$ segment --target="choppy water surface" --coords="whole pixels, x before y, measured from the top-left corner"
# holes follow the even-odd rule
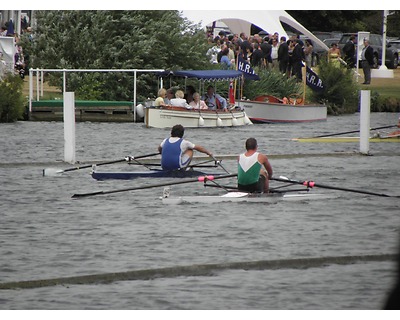
[[[63,162],[63,124],[55,122],[19,122],[14,124],[0,124],[0,159],[0,283],[87,275],[169,267],[269,260],[389,254],[397,254],[400,232],[399,199],[333,191],[338,196],[332,199],[268,204],[213,204],[164,206],[159,198],[163,188],[158,188],[71,200],[72,194],[132,187],[161,182],[145,180],[97,182],[90,177],[89,169],[74,171],[55,177],[42,177],[43,168],[71,168]],[[383,260],[340,265],[334,264],[311,268],[283,268],[275,270],[222,270],[211,275],[166,277],[149,280],[120,281],[104,284],[62,285],[39,288],[0,291],[0,309],[313,309],[380,309],[395,280],[395,262]],[[238,128],[186,129],[186,138],[208,148],[216,155],[237,154],[243,151],[245,139],[251,136],[257,138],[260,150],[271,155],[316,154],[306,158],[270,158],[276,176],[283,175],[300,180],[312,180],[324,184],[399,195],[399,143],[370,143],[371,156],[321,157],[324,153],[358,153],[358,143],[334,144],[299,143],[289,140],[295,137],[356,130],[360,119],[356,115],[331,117],[327,121],[315,124],[259,125]],[[138,155],[155,152],[159,142],[169,134],[169,129],[145,129],[142,124],[124,123],[76,123],[76,146],[77,160],[86,163],[119,159],[129,154]],[[176,195],[214,193],[219,191],[197,184],[172,186],[171,192]],[[397,123],[397,114],[371,114],[371,128]],[[223,164],[231,173],[235,171],[236,161],[224,160]],[[124,163],[101,167],[110,170],[127,170]],[[321,188],[313,192],[330,192]]]

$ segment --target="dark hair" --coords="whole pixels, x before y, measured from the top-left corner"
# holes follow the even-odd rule
[[[248,138],[246,141],[245,146],[247,151],[248,150],[253,150],[257,148],[257,140],[254,138]]]
[[[171,137],[177,137],[182,138],[184,134],[184,127],[182,125],[178,124],[176,125],[174,125],[171,130]]]

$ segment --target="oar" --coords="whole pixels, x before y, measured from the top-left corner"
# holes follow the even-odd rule
[[[201,176],[195,179],[186,180],[182,180],[175,182],[168,182],[166,183],[149,185],[145,186],[135,187],[120,189],[104,191],[100,191],[88,193],[76,194],[73,195],[72,198],[75,198],[91,196],[109,194],[122,192],[129,191],[140,190],[158,187],[162,187],[166,186],[184,184],[196,182],[204,182],[209,181],[237,176],[237,174],[228,174],[230,175],[219,176],[215,176],[209,175],[205,176]]]
[[[354,131],[350,131],[335,133],[322,135],[310,137],[308,138],[318,138],[329,137],[334,136],[347,134],[356,133],[360,132],[360,130],[352,130]],[[395,127],[397,127],[397,125],[388,125],[390,126],[385,126],[373,128],[370,128],[370,130],[374,130],[385,129]]]
[[[230,174],[230,172],[223,167],[225,166],[222,166],[221,161],[216,159],[215,157],[211,155],[211,158],[216,162],[214,163],[218,165],[228,174]]]
[[[351,192],[370,195],[385,197],[400,197],[400,196],[393,196],[386,194],[367,191],[362,190],[339,187],[338,187],[327,185],[316,183],[312,181],[301,181],[293,180],[283,176],[281,176],[278,178],[272,177],[269,179],[282,182],[286,182],[290,183],[303,185],[309,188],[317,187],[335,190]]]
[[[43,169],[43,176],[53,176],[64,173],[65,172],[73,171],[81,169],[90,168],[92,167],[92,164],[89,165],[79,166],[71,168],[65,169],[61,169],[49,168]],[[159,155],[159,153],[151,153],[153,154],[149,154],[137,156],[128,156],[122,159],[108,161],[96,164],[97,166],[111,164],[127,161],[131,161],[137,159],[144,158],[152,156]]]

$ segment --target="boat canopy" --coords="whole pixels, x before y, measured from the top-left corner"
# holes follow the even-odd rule
[[[242,71],[230,70],[222,70],[216,69],[218,70],[199,70],[177,71],[166,71],[158,73],[160,77],[171,76],[175,76],[187,78],[194,78],[198,80],[209,81],[230,80],[239,79],[242,75]]]

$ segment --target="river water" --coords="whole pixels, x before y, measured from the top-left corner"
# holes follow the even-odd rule
[[[18,122],[0,125],[0,180],[0,283],[40,280],[143,270],[201,265],[278,260],[349,257],[348,264],[328,263],[312,267],[299,267],[233,269],[228,267],[203,275],[168,275],[148,280],[113,281],[109,283],[61,284],[55,286],[0,290],[0,309],[208,309],[279,310],[302,309],[340,310],[381,309],[395,281],[397,262],[384,258],[384,254],[397,254],[400,234],[399,199],[315,188],[312,192],[334,192],[335,198],[294,202],[279,201],[272,204],[186,204],[167,206],[161,203],[162,188],[156,188],[75,199],[71,199],[72,194],[126,188],[160,182],[146,180],[97,182],[89,176],[90,169],[73,171],[54,177],[41,175],[44,168],[70,168],[70,164],[63,163],[63,122]],[[371,156],[358,156],[358,143],[301,143],[290,140],[297,137],[355,130],[359,127],[359,114],[328,118],[327,122],[308,124],[258,125],[231,128],[187,129],[184,137],[209,149],[217,156],[236,154],[243,151],[245,139],[252,136],[258,140],[260,150],[268,154],[276,176],[283,175],[300,180],[313,180],[317,183],[389,194],[399,195],[399,143],[370,143]],[[155,152],[160,141],[169,135],[169,129],[147,129],[140,123],[76,123],[76,160],[86,163],[119,159],[127,155],[141,155]],[[172,186],[171,191],[174,195],[189,194],[218,193],[217,189],[195,183]],[[397,123],[397,114],[375,113],[371,115],[371,128]],[[376,261],[354,262],[350,257],[372,255],[379,257]],[[233,173],[237,167],[234,160],[223,160],[224,167]],[[126,163],[101,167],[110,170],[126,170]],[[307,157],[290,157],[286,155],[315,155]],[[326,156],[329,152],[346,156]]]

